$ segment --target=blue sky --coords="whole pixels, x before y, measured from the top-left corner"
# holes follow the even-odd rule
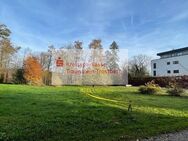
[[[99,38],[102,39],[104,47],[108,47],[110,43],[114,40],[119,44],[120,48],[126,48],[129,52],[129,57],[138,54],[147,54],[154,57],[157,52],[165,51],[170,49],[188,46],[188,0],[0,0],[0,23],[6,24],[12,31],[11,38],[15,44],[24,47],[28,47],[36,51],[46,50],[48,46],[52,44],[56,47],[60,47],[66,44],[68,44],[76,40],[80,40],[84,42],[85,49],[87,48],[90,41],[95,38]]]

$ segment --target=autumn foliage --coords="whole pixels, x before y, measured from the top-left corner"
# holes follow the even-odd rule
[[[43,84],[42,83],[42,68],[39,62],[36,57],[30,56],[29,57],[28,56],[24,62],[24,77],[26,80],[28,84],[37,85]]]

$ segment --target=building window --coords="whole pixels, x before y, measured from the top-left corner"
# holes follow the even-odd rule
[[[153,66],[154,69],[156,69],[156,63],[154,63]]]
[[[167,62],[167,65],[170,65],[170,62]]]
[[[153,71],[153,76],[156,76],[156,71]]]
[[[166,72],[169,74],[172,72],[169,70]]]
[[[179,64],[179,61],[173,61],[173,64]]]
[[[175,75],[176,74],[179,73],[179,70],[174,70]]]
[[[181,52],[179,52],[178,55],[179,56],[183,55],[183,53]]]

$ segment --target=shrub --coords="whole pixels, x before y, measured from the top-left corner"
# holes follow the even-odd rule
[[[0,76],[0,83],[3,83],[4,77],[1,73]]]
[[[24,70],[22,69],[17,69],[14,75],[13,76],[13,82],[17,84],[25,84],[26,82],[26,81],[24,77]]]
[[[185,76],[179,76],[163,77],[133,77],[129,76],[129,84],[133,85],[134,86],[138,86],[145,85],[145,83],[149,82],[153,80],[154,80],[156,84],[157,84],[161,87],[168,87],[170,82],[172,82],[177,81],[175,82],[183,88],[187,88],[188,86],[188,75]]]
[[[167,93],[172,96],[181,96],[181,95],[184,91],[178,84],[174,82],[175,83],[170,83],[169,85],[169,89],[168,87]]]
[[[159,92],[161,88],[160,87],[157,83],[156,85],[154,81],[151,81],[147,83],[146,82],[145,86],[140,86],[139,91],[141,94],[155,94]]]
[[[7,137],[6,133],[2,132],[0,132],[0,141],[9,141],[10,140],[8,136]]]

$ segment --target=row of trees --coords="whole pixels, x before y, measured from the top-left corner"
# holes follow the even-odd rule
[[[12,43],[10,38],[11,32],[7,27],[8,26],[4,25],[0,24],[0,82],[3,83],[22,83],[39,84],[43,84],[50,85],[51,83],[52,59],[55,48],[54,46],[49,46],[47,51],[41,52],[34,52],[33,53],[31,49],[25,49],[16,46]],[[139,55],[131,58],[129,62],[129,72],[130,76],[135,77],[144,76],[149,75],[148,66],[151,58],[145,55]],[[101,49],[103,48],[101,39],[93,39],[89,45],[89,49]],[[83,42],[77,41],[75,41],[74,44],[71,44],[63,46],[62,48],[71,49],[77,49],[82,50],[83,48]],[[106,52],[106,56],[111,56],[109,55],[117,56],[117,51],[119,47],[115,41],[113,41],[109,48],[110,48],[111,52]],[[110,68],[118,67],[117,60],[118,62],[118,57],[113,57],[113,60],[112,60],[108,63]]]
[[[14,58],[16,54],[20,49],[20,47],[15,47],[11,42],[10,37],[9,39],[11,32],[6,26],[6,25],[1,24],[3,25],[0,25],[0,81],[4,82],[2,83],[7,83],[10,76],[9,77],[9,73],[12,69],[17,67],[17,63],[16,65],[15,60]]]

